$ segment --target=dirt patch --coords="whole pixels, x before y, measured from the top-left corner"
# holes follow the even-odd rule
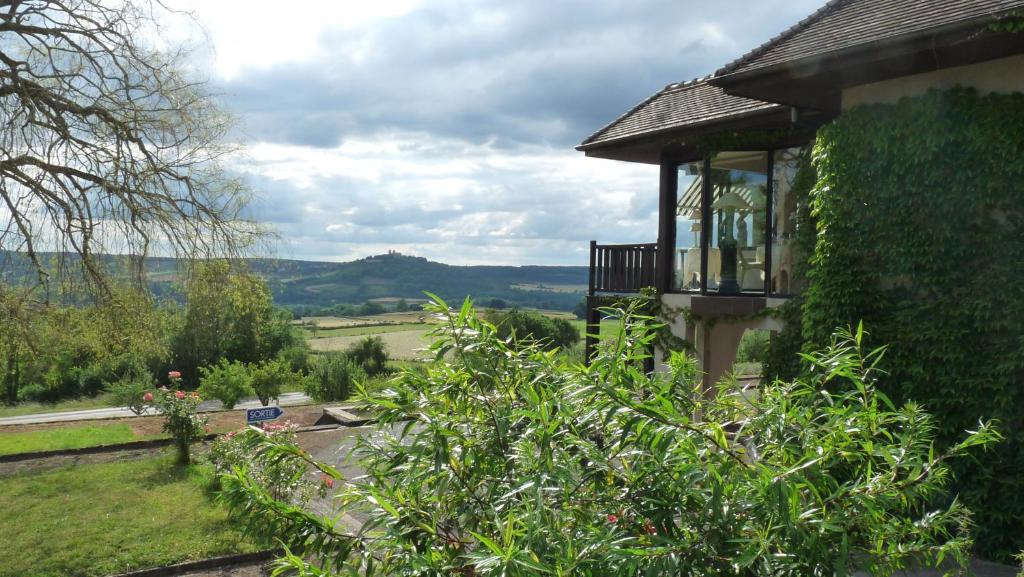
[[[73,428],[87,425],[96,426],[111,424],[128,424],[137,439],[151,439],[165,436],[162,430],[163,416],[143,416],[141,417],[128,417],[82,421],[70,421],[34,424],[0,425],[0,434]],[[233,410],[231,411],[220,411],[205,413],[209,418],[210,427],[213,432],[225,432],[242,428],[245,424],[245,410]],[[300,405],[283,407],[285,414],[282,420],[288,420],[301,426],[310,426],[315,424],[323,412],[323,405]]]
[[[64,455],[19,461],[0,463],[0,476],[12,475],[29,472],[36,473],[69,466],[136,460],[155,456],[168,449],[164,447],[153,447],[142,449],[101,453],[94,453],[71,455]],[[197,446],[196,452],[206,451]]]

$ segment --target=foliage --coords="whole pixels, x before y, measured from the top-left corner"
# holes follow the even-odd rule
[[[0,476],[0,509],[8,513],[0,517],[0,542],[8,554],[0,569],[0,577],[101,577],[228,554],[255,551],[255,547],[228,518],[227,510],[213,502],[210,493],[214,486],[214,472],[211,466],[172,467],[169,455],[103,463],[85,464]]]
[[[312,481],[305,475],[310,468],[306,462],[274,458],[271,452],[264,450],[263,445],[295,444],[297,426],[289,422],[265,424],[261,430],[246,428],[236,432],[230,432],[218,438],[211,447],[210,459],[219,474],[229,474],[235,470],[244,470],[247,476],[275,499],[299,505],[307,505],[314,495],[323,495],[326,485],[320,480]]]
[[[770,333],[765,330],[748,330],[742,335],[737,349],[736,362],[747,363],[764,363],[768,353]]]
[[[626,312],[610,347],[602,347],[591,367],[561,364],[558,356],[535,345],[514,345],[499,336],[497,326],[476,318],[468,302],[457,312],[439,302],[432,308],[446,319],[433,346],[436,362],[424,373],[407,371],[365,402],[380,412],[378,430],[360,439],[356,451],[366,476],[350,480],[338,498],[343,510],[359,510],[369,519],[355,535],[341,534],[333,521],[277,501],[239,470],[223,478],[223,497],[253,532],[280,540],[291,551],[278,565],[302,575],[574,575],[848,575],[859,569],[880,577],[910,565],[964,564],[970,546],[968,514],[958,502],[929,507],[948,481],[948,461],[998,437],[985,424],[945,452],[933,451],[934,421],[915,403],[896,408],[875,387],[881,351],[862,352],[862,333],[843,332],[824,350],[804,357],[810,368],[804,380],[769,385],[749,402],[727,387],[711,398],[701,393],[695,362],[680,352],[672,356],[670,374],[648,374],[639,369],[653,336],[645,320]],[[268,444],[263,449],[282,459],[311,462],[302,450]],[[315,464],[323,473],[341,481],[341,475],[326,464]],[[840,382],[845,393],[827,393],[824,386]]]
[[[201,402],[200,396],[197,392],[187,393],[181,390],[160,389],[155,392],[147,395],[146,399],[151,402],[160,414],[164,417],[163,430],[175,440],[179,464],[187,464],[191,463],[190,452],[191,444],[203,437],[207,430],[208,417],[198,413],[198,407]],[[173,372],[170,378],[171,384],[175,386],[180,385],[180,374]]]
[[[10,289],[0,283],[0,392],[4,403],[12,405],[20,401],[55,402],[62,399],[96,395],[131,372],[137,372],[166,358],[168,350],[164,335],[168,329],[170,317],[146,296],[134,290],[111,287],[110,297],[101,303],[67,306],[56,304],[32,305],[32,292]]]
[[[817,183],[817,173],[811,157],[812,148],[808,147],[804,150],[791,186],[790,194],[796,199],[797,206],[795,238],[792,240],[796,253],[804,257],[795,263],[791,281],[793,287],[806,287],[810,264],[809,260],[814,253],[817,236],[817,226],[815,218],[811,213],[809,199],[811,191]],[[803,304],[803,293],[790,299],[777,310],[778,314],[784,325],[784,329],[772,337],[763,367],[763,379],[769,381],[777,379],[791,380],[797,377],[801,369],[799,354],[805,345],[802,316]]]
[[[220,400],[226,409],[233,409],[240,399],[253,393],[253,380],[248,368],[243,363],[221,359],[216,365],[200,368],[201,379],[198,391],[202,397]]]
[[[182,14],[149,0],[129,0],[112,3],[95,0],[32,0],[5,4],[5,71],[0,80],[0,101],[5,114],[0,136],[9,145],[0,169],[0,231],[0,252],[19,253],[29,260],[38,284],[49,289],[54,279],[62,281],[60,289],[83,278],[104,297],[117,277],[130,271],[136,281],[144,277],[140,258],[158,244],[160,250],[188,258],[239,254],[259,233],[258,227],[244,216],[249,195],[238,178],[223,169],[222,160],[240,147],[229,136],[234,121],[218,107],[216,99],[193,74],[186,50],[165,42],[160,29]],[[108,254],[135,255],[111,259]]]
[[[264,280],[252,273],[232,267],[231,263],[222,260],[200,263],[195,266],[187,283],[186,304],[182,329],[174,341],[174,361],[188,383],[198,380],[198,367],[213,365],[223,358],[244,363],[256,363],[275,358],[282,350],[295,346],[301,346],[302,337],[290,323],[290,313],[273,309],[271,293]]]
[[[347,356],[360,366],[367,376],[372,377],[389,373],[387,348],[381,337],[370,335],[350,346],[345,352]]]
[[[327,352],[314,357],[309,374],[303,381],[304,390],[310,397],[319,402],[340,401],[348,399],[355,389],[356,383],[366,378],[366,374],[360,366],[346,354],[335,352]]]
[[[533,342],[540,343],[545,349],[568,348],[576,344],[580,339],[580,333],[573,324],[565,319],[548,317],[539,313],[524,311],[514,309],[508,312],[491,312],[486,315],[488,321],[496,326],[500,337],[504,339],[513,339],[524,344]]]
[[[119,407],[126,407],[137,416],[141,415],[145,412],[147,404],[144,398],[145,393],[153,388],[154,379],[147,369],[135,362],[119,380],[109,384],[106,389],[115,405]]]
[[[287,363],[279,358],[250,366],[251,383],[252,389],[263,406],[268,406],[271,400],[277,400],[285,386],[289,387],[298,383],[302,378],[300,374],[293,373]]]
[[[826,341],[830,327],[863,319],[872,329],[873,342],[892,344],[880,388],[898,402],[917,400],[935,415],[939,447],[951,446],[961,431],[979,417],[1000,420],[1006,440],[984,461],[962,461],[955,467],[957,488],[965,503],[977,513],[979,554],[1006,562],[1024,543],[1024,422],[1021,417],[1024,395],[1024,272],[1014,256],[1024,251],[1024,93],[979,95],[970,89],[955,89],[902,100],[894,105],[861,106],[847,111],[819,131],[814,157],[819,179],[811,197],[818,235],[802,311],[804,341],[815,347]]]

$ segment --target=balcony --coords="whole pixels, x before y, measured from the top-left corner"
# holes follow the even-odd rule
[[[635,293],[646,287],[655,286],[656,280],[657,243],[601,245],[591,240],[590,249],[589,295],[593,296],[598,293]]]

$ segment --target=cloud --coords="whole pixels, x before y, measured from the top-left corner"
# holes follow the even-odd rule
[[[217,50],[205,64],[229,108],[242,117],[249,156],[234,163],[264,197],[253,212],[278,227],[284,239],[281,256],[343,260],[392,248],[452,263],[585,264],[589,238],[610,242],[652,242],[656,234],[657,169],[585,158],[571,147],[664,85],[708,73],[810,13],[822,0],[762,1],[633,0],[604,2],[520,0],[376,0],[372,2],[312,0],[283,11],[278,2],[244,0],[180,0],[204,21]]]

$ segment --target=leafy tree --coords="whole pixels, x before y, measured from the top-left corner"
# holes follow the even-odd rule
[[[681,353],[671,356],[671,373],[649,375],[638,369],[654,334],[627,310],[618,332],[589,367],[569,365],[535,345],[511,346],[492,324],[477,319],[468,303],[456,312],[439,303],[433,309],[447,317],[433,345],[437,360],[426,372],[407,371],[386,389],[362,399],[379,412],[378,433],[360,437],[356,452],[367,475],[349,480],[338,498],[342,508],[368,519],[356,533],[345,533],[332,521],[275,500],[240,469],[222,477],[223,496],[251,533],[289,547],[278,568],[302,575],[485,575],[517,577],[544,575],[604,576],[669,575],[848,575],[857,570],[881,577],[910,566],[965,565],[970,547],[968,514],[958,501],[943,499],[949,461],[998,438],[985,423],[944,453],[934,451],[935,422],[916,404],[895,407],[874,388],[881,351],[863,352],[861,332],[840,331],[827,348],[806,356],[807,376],[791,383],[775,382],[751,400],[725,385],[715,396],[703,395],[695,362]],[[329,465],[314,463],[297,447],[265,441],[259,450],[282,460],[306,461],[340,482],[343,476]],[[827,393],[824,386],[839,381],[845,393]]]
[[[257,363],[274,358],[284,349],[301,341],[298,330],[290,324],[290,314],[273,308],[271,294],[265,282],[254,274],[233,268],[226,260],[202,262],[194,268],[186,288],[186,304],[182,329],[175,342],[175,365],[182,372],[185,383],[196,381],[199,367],[211,365],[224,358],[245,363]]]
[[[587,305],[586,298],[584,298],[574,306],[573,311],[574,316],[578,319],[582,320],[586,320],[587,316]]]
[[[409,305],[405,298],[401,298],[397,301],[395,311],[398,312],[407,312],[409,309]]]
[[[380,303],[368,301],[358,308],[358,316],[369,316],[382,314],[388,311]]]
[[[240,399],[253,393],[253,379],[246,365],[237,361],[230,361],[222,358],[218,363],[209,367],[200,367],[199,371],[201,375],[199,393],[203,398],[220,400],[226,409],[233,409]]]
[[[503,299],[497,298],[493,298],[488,301],[488,307],[496,310],[500,310],[508,308],[508,303]]]

